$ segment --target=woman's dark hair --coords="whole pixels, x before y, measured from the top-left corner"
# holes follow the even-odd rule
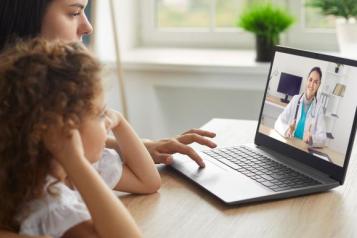
[[[8,45],[14,44],[17,39],[24,39],[24,40],[38,36],[41,30],[42,22],[44,16],[47,8],[53,0],[1,0],[0,7],[0,52]]]
[[[321,82],[322,76],[322,72],[320,67],[313,67],[310,71],[308,75],[309,77],[311,73],[315,71],[316,72],[319,74],[320,78],[320,82]]]

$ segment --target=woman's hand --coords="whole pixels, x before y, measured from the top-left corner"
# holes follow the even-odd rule
[[[201,157],[188,145],[195,142],[209,147],[214,149],[217,145],[206,137],[213,138],[217,135],[215,133],[203,130],[197,129],[192,129],[174,138],[158,140],[158,141],[145,140],[144,143],[151,156],[156,164],[162,163],[167,165],[173,163],[172,154],[177,153],[184,154],[188,156],[197,163],[200,167],[204,167],[205,165]]]
[[[296,120],[295,118],[291,124],[290,124],[286,134],[287,134],[287,137],[291,138],[292,136],[293,138],[296,127]]]
[[[311,129],[312,125],[310,124],[308,129],[305,133],[303,139],[303,141],[307,144],[312,145],[312,134]]]

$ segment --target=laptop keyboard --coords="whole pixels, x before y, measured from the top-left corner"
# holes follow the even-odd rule
[[[204,151],[202,152],[223,163],[237,171],[256,181],[266,187],[276,192],[305,187],[316,185],[321,183],[288,167],[271,159],[268,157],[246,146],[241,146],[237,147],[220,148]]]

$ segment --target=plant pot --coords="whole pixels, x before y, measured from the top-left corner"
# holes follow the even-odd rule
[[[336,32],[340,51],[343,56],[353,57],[353,58],[357,57],[357,24],[356,20],[352,18],[347,21],[346,19],[342,18],[336,20]]]
[[[256,61],[259,62],[271,62],[273,55],[273,50],[274,46],[278,43],[278,40],[275,40],[271,38],[260,36],[256,36]]]

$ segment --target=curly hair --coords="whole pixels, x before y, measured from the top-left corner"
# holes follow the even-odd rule
[[[82,119],[95,111],[93,101],[102,90],[99,74],[101,69],[100,65],[96,59],[79,43],[48,42],[40,39],[34,39],[27,42],[20,42],[14,47],[5,51],[0,57],[0,127],[2,131],[0,135],[0,193],[2,197],[0,201],[0,229],[16,231],[20,228],[15,217],[25,203],[43,195],[46,178],[50,170],[54,158],[44,145],[42,136],[51,125],[60,125],[65,131],[74,128],[78,128]]]

